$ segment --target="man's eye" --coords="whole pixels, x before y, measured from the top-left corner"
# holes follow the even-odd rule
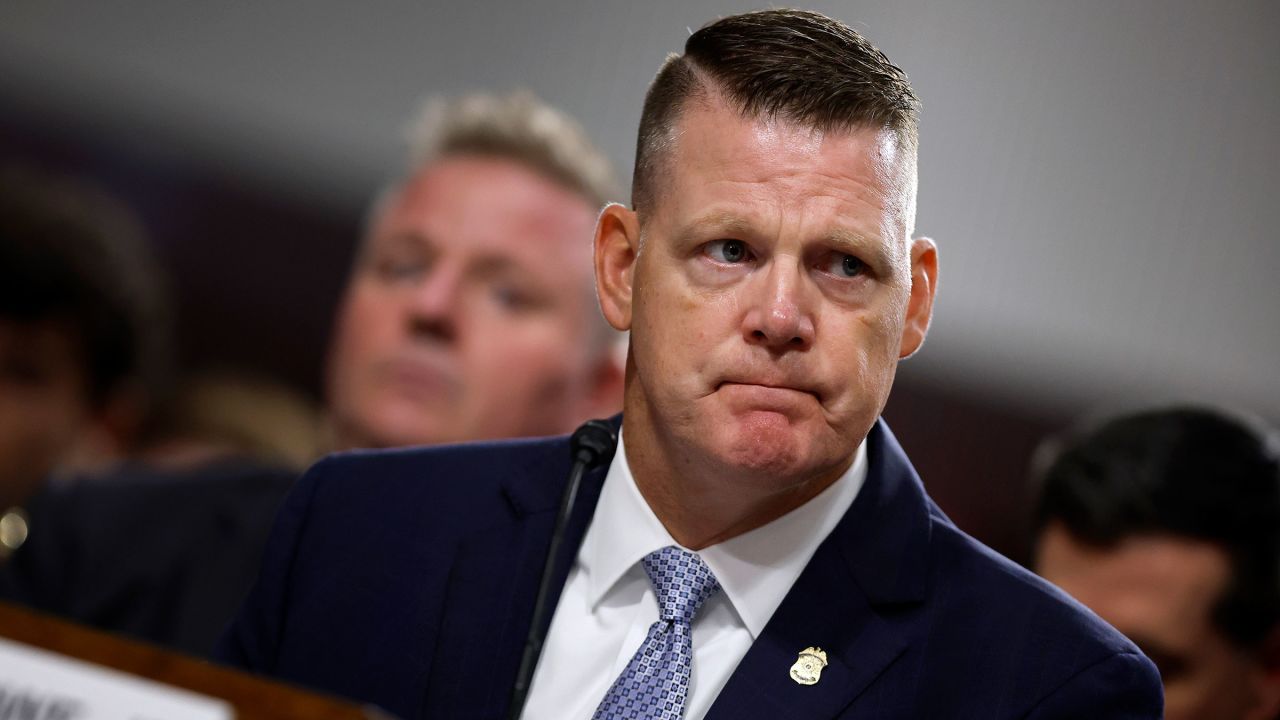
[[[864,272],[866,268],[865,263],[853,255],[838,253],[833,256],[827,269],[827,271],[839,277],[851,278],[856,277]]]
[[[546,294],[538,290],[516,285],[497,283],[490,287],[491,296],[498,305],[507,310],[521,312],[539,309],[548,305],[548,298]]]
[[[495,286],[492,291],[494,299],[502,306],[511,309],[517,309],[526,305],[527,301],[523,293],[513,288],[500,286]]]
[[[733,264],[740,263],[748,258],[748,248],[742,241],[734,240],[718,240],[710,243],[706,246],[706,253],[712,258],[721,262]]]
[[[378,261],[375,265],[376,271],[379,276],[388,280],[399,280],[412,279],[422,274],[426,269],[426,263],[418,260],[409,260],[385,258]]]

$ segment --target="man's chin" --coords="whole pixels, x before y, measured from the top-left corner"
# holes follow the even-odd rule
[[[459,431],[463,428],[459,422],[449,423],[438,412],[424,413],[420,408],[408,407],[397,407],[391,402],[378,408],[379,412],[372,415],[364,425],[372,447],[386,448],[441,444],[460,441],[465,438]]]
[[[780,412],[769,410],[752,410],[734,413],[710,432],[716,446],[716,453],[726,465],[740,472],[751,474],[766,474],[782,477],[798,474],[808,459],[807,449],[812,439],[803,422]]]

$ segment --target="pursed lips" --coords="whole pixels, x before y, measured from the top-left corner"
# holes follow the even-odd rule
[[[765,380],[759,380],[744,378],[727,378],[718,383],[717,390],[729,385],[762,388],[768,391],[784,391],[811,395],[820,402],[822,395],[813,387],[796,383]]]
[[[385,378],[393,383],[402,391],[414,395],[434,396],[444,393],[453,393],[456,388],[456,379],[437,363],[418,358],[408,358],[400,357],[383,364],[381,368]]]

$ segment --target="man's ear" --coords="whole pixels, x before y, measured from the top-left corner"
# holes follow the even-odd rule
[[[931,321],[933,305],[937,287],[938,262],[936,245],[931,239],[922,237],[912,241],[911,252],[911,287],[899,357],[906,358],[915,353],[923,344]]]
[[[631,326],[634,271],[639,252],[640,233],[638,217],[635,212],[613,202],[603,209],[597,222],[594,246],[594,257],[597,291],[604,316],[611,326],[620,331],[628,331]]]

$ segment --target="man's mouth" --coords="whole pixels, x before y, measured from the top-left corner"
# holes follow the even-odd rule
[[[433,363],[410,360],[400,358],[384,366],[384,377],[392,382],[401,392],[413,397],[424,398],[447,396],[456,390],[456,382],[452,375]]]
[[[794,401],[794,395],[806,395],[820,400],[818,393],[811,387],[782,382],[748,379],[734,379],[721,381],[716,390],[728,390],[740,393],[748,393],[763,400],[774,399],[780,401],[787,400]]]

